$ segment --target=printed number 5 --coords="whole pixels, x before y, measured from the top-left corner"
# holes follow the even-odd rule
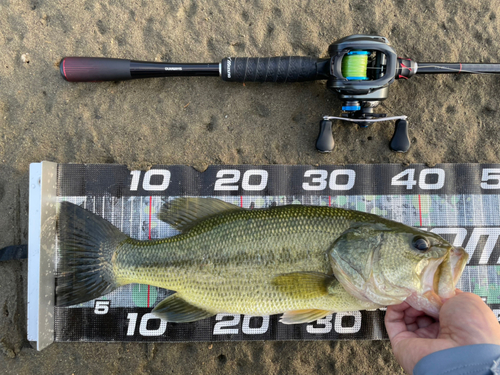
[[[95,314],[100,315],[104,315],[108,313],[109,311],[110,301],[108,300],[97,300],[96,302],[95,300],[94,312]]]

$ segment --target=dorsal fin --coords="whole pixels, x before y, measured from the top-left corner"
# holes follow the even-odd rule
[[[220,200],[215,198],[189,197],[181,197],[167,203],[162,207],[158,217],[161,220],[171,225],[175,228],[181,231],[187,230],[195,225],[199,222],[208,218],[229,211],[242,210],[244,209],[237,206]]]

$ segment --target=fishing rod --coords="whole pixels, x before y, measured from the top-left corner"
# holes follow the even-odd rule
[[[406,152],[410,147],[407,116],[387,116],[387,114],[373,112],[379,103],[387,98],[389,86],[397,79],[408,79],[417,74],[500,74],[500,64],[458,63],[418,63],[408,58],[399,58],[386,37],[365,35],[351,35],[331,44],[328,49],[330,57],[326,59],[298,56],[273,57],[269,58],[251,58],[231,57],[225,58],[219,63],[182,63],[148,62],[120,59],[85,57],[64,57],[60,64],[61,75],[68,81],[75,82],[104,81],[116,81],[143,78],[185,76],[220,76],[224,81],[243,82],[270,82],[281,83],[326,80],[326,87],[335,92],[343,103],[340,116],[324,116],[320,123],[320,129],[316,144],[317,150],[321,152],[331,152],[335,146],[332,132],[332,120],[339,120],[356,123],[363,128],[377,122],[395,120],[395,130],[390,143],[390,148],[397,152]]]

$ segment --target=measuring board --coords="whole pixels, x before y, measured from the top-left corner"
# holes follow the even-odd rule
[[[309,324],[285,325],[278,322],[280,316],[258,317],[222,314],[198,322],[178,324],[162,321],[151,314],[153,307],[173,292],[159,288],[136,284],[127,285],[95,300],[71,307],[54,307],[54,278],[57,272],[56,204],[62,201],[71,201],[105,218],[127,235],[139,240],[158,239],[180,233],[157,218],[157,214],[164,203],[181,196],[210,196],[247,208],[260,208],[284,204],[326,205],[368,212],[440,234],[455,246],[463,246],[471,257],[457,287],[480,295],[498,315],[500,310],[500,165],[460,164],[441,164],[430,168],[423,165],[402,165],[290,166],[279,165],[263,166],[211,166],[204,173],[185,166],[156,166],[148,171],[129,171],[126,167],[117,165],[61,165],[43,162],[30,165],[30,180],[28,338],[41,349],[54,341],[145,341],[183,342],[190,341],[382,339],[387,337],[383,323],[384,309],[334,314]]]

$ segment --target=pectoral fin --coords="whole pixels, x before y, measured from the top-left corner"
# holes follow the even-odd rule
[[[309,309],[305,310],[298,310],[285,312],[281,317],[280,322],[284,324],[296,324],[312,322],[322,318],[331,313],[333,313],[329,311],[316,309]]]
[[[157,317],[166,321],[178,323],[193,322],[213,316],[215,314],[197,307],[187,302],[176,294],[173,294],[162,301],[153,309],[152,313]]]
[[[281,292],[292,295],[297,298],[304,299],[309,299],[321,297],[328,294],[329,289],[338,282],[334,276],[329,275],[318,272],[295,272],[277,276],[273,279],[272,283],[279,288]]]

